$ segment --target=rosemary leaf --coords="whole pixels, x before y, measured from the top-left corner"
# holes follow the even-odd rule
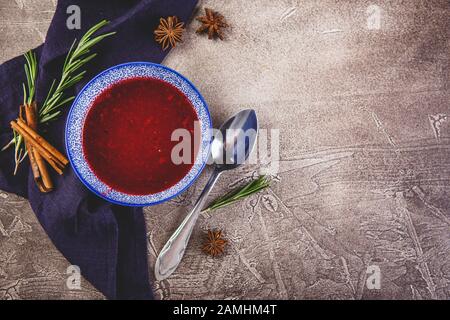
[[[2,148],[0,151],[3,151],[7,149],[15,143],[15,139],[14,138],[10,140],[10,142],[3,147]]]
[[[53,92],[54,86],[56,82],[55,78],[54,80],[53,80],[47,95],[46,99],[44,100],[44,104],[47,104],[48,101]]]
[[[47,115],[42,118],[41,121],[43,123],[47,122],[57,117],[61,112],[60,110],[56,112],[51,114],[52,115]]]
[[[64,62],[63,66],[63,70],[65,70],[69,59],[71,57],[73,49],[77,41],[76,38],[72,43],[70,48],[69,49]]]
[[[22,82],[23,92],[23,105],[27,104],[26,103],[27,96],[25,84],[23,83]]]

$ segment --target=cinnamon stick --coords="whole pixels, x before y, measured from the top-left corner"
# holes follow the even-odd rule
[[[11,121],[11,127],[17,132],[22,135],[26,143],[30,145],[49,163],[58,174],[62,174],[62,170],[69,161],[60,153],[39,135],[33,130],[25,124],[22,120],[18,119],[17,121]]]
[[[25,141],[25,143],[35,148],[35,154],[39,153],[52,167],[58,174],[62,174],[62,168],[63,168],[62,164],[58,162],[56,158],[52,157],[52,155],[44,148],[26,131],[20,126],[19,127],[18,122],[14,121],[11,121],[11,127],[17,132],[21,135],[22,135]]]
[[[24,106],[25,112],[25,117],[27,125],[35,131],[37,131],[38,127],[38,120],[37,116],[36,107],[35,108],[36,103],[34,101],[32,104],[28,104]],[[23,117],[19,117],[20,120],[24,121]]]
[[[65,166],[69,163],[68,159],[60,152],[49,143],[35,131],[22,120],[18,118],[17,123],[17,124],[31,136],[34,140],[38,142],[38,144],[47,150],[57,161],[61,163]]]
[[[47,166],[42,157],[29,143],[25,142],[28,152],[29,157],[34,179],[38,187],[41,192],[49,192],[53,190],[53,185]],[[31,105],[27,105],[24,107],[25,111],[26,122],[33,130],[37,130],[38,126],[37,111],[37,106],[34,101]],[[22,116],[19,119],[23,120]]]
[[[36,159],[34,155],[33,149],[30,145],[25,142],[25,146],[29,156],[30,161],[30,165],[33,173],[33,176],[40,190],[41,190],[41,183],[38,182],[41,178],[40,170],[39,169]],[[19,110],[19,119],[24,119],[25,109],[25,105],[20,105]],[[31,119],[31,116],[27,117]]]

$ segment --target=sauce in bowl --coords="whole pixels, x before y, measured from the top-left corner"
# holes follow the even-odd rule
[[[144,195],[157,193],[172,187],[186,175],[192,167],[196,156],[194,149],[194,139],[191,139],[191,163],[175,164],[171,158],[172,148],[180,142],[171,140],[172,131],[182,128],[188,130],[194,138],[194,122],[198,120],[197,114],[191,103],[181,91],[171,84],[157,78],[135,77],[122,80],[110,86],[95,98],[84,122],[82,145],[87,162],[91,169],[98,178],[111,188],[130,195]]]

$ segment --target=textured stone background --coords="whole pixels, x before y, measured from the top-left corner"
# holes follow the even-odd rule
[[[450,119],[449,61],[450,5],[448,0],[373,1],[281,0],[239,1],[200,1],[200,8],[206,5],[223,12],[232,26],[224,42],[211,42],[194,34],[197,21],[188,26],[184,43],[172,51],[164,63],[189,77],[201,91],[209,104],[216,125],[242,108],[255,107],[260,117],[262,127],[280,129],[281,150],[277,183],[268,190],[243,202],[201,218],[183,262],[171,278],[154,284],[156,296],[163,299],[251,298],[300,299],[379,299],[450,299]],[[81,291],[65,288],[67,262],[47,238],[26,201],[16,196],[0,192],[0,299],[103,298],[86,280]],[[57,0],[0,0],[0,63],[42,43]],[[197,183],[180,197],[166,204],[145,209],[148,226],[148,255],[152,274],[156,255],[179,223],[206,181],[207,171]],[[204,257],[199,248],[206,228],[223,228],[231,243],[224,257],[216,259]],[[252,176],[261,168],[254,166],[224,175],[213,194],[217,195]],[[382,278],[380,290],[368,290],[365,284],[367,266],[379,265]],[[381,7],[381,30],[367,29],[367,7],[373,3]]]

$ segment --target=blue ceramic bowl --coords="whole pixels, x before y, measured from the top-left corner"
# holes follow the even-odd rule
[[[205,166],[209,154],[212,126],[207,104],[192,83],[182,75],[171,69],[161,65],[144,62],[132,62],[115,66],[104,71],[91,80],[80,92],[72,104],[67,120],[65,134],[67,155],[77,176],[92,192],[109,201],[117,204],[131,206],[145,206],[157,204],[168,200],[178,195],[195,181]],[[167,82],[178,88],[190,101],[195,110],[200,121],[201,135],[200,148],[194,165],[184,178],[170,188],[155,194],[139,195],[132,195],[120,192],[112,188],[99,179],[87,163],[82,144],[83,129],[85,120],[95,98],[111,85],[124,79],[134,77],[143,77],[156,78]]]

